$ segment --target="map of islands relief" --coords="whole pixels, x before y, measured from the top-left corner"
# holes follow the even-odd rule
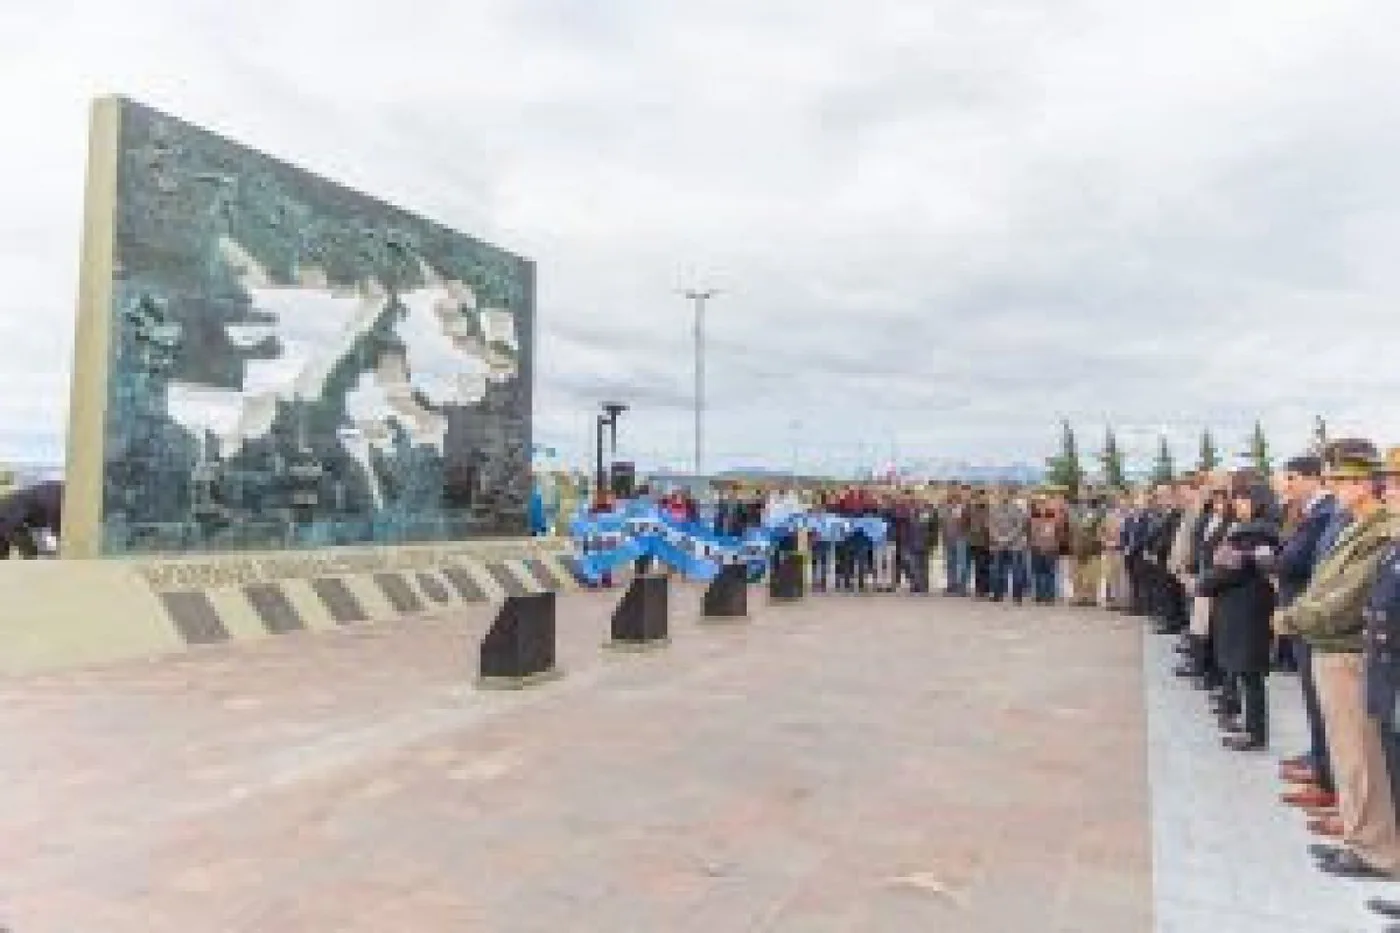
[[[526,533],[530,478],[533,264],[144,107],[123,101],[118,166],[112,354],[105,431],[102,526],[103,553],[124,554],[422,542]]]

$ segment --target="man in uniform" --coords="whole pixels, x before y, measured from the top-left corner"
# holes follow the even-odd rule
[[[1322,871],[1335,876],[1351,878],[1392,878],[1400,875],[1400,829],[1390,791],[1382,730],[1366,714],[1363,648],[1366,625],[1363,614],[1382,557],[1395,536],[1396,524],[1375,484],[1380,465],[1373,445],[1361,438],[1333,442],[1324,458],[1327,478],[1352,519],[1297,600],[1275,616],[1274,627],[1278,634],[1297,635],[1307,640],[1312,655],[1313,673],[1324,718],[1337,792],[1343,846],[1315,845],[1310,849]]]
[[[1397,702],[1400,698],[1400,539],[1392,538],[1381,557],[1363,612],[1366,625],[1364,656],[1366,692],[1366,711],[1382,731],[1393,807],[1400,809],[1400,724],[1397,720]],[[1384,495],[1389,511],[1400,515],[1400,447],[1393,447],[1387,453],[1383,470]],[[1374,898],[1368,905],[1373,910],[1392,919],[1400,919],[1400,901]]]

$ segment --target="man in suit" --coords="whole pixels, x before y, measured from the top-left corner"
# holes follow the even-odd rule
[[[1156,487],[1157,511],[1151,528],[1146,551],[1150,577],[1149,613],[1156,624],[1156,631],[1164,633],[1170,631],[1175,613],[1172,588],[1173,578],[1168,567],[1171,551],[1183,513],[1175,484],[1164,484]]]
[[[1167,561],[1168,614],[1156,631],[1160,634],[1180,634],[1186,630],[1189,620],[1189,600],[1187,586],[1192,577],[1191,556],[1194,538],[1202,511],[1202,480],[1194,475],[1183,480],[1178,497],[1179,516]]]
[[[1278,477],[1278,493],[1300,510],[1300,521],[1278,555],[1275,571],[1280,609],[1290,606],[1306,588],[1320,559],[1336,538],[1335,532],[1324,542],[1324,533],[1335,526],[1339,508],[1336,499],[1324,486],[1322,459],[1314,455],[1303,455],[1289,460]],[[1313,676],[1311,656],[1306,639],[1293,638],[1293,652],[1299,668],[1299,677],[1309,735],[1309,748],[1305,753],[1286,760],[1281,765],[1281,777],[1299,787],[1284,794],[1283,799],[1287,804],[1312,809],[1325,809],[1336,805],[1335,790],[1326,742],[1326,731]]]
[[[1155,516],[1152,495],[1149,491],[1144,490],[1135,497],[1134,508],[1124,526],[1124,557],[1129,581],[1129,614],[1141,616],[1148,614],[1150,579],[1150,572],[1146,567],[1146,551]]]

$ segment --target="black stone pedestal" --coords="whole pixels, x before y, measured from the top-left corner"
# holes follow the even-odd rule
[[[786,552],[778,555],[771,570],[769,584],[769,600],[780,601],[792,601],[801,599],[805,594],[805,562],[801,554],[793,552]]]
[[[605,646],[618,650],[646,650],[661,647],[669,643],[668,630],[668,610],[669,580],[663,573],[635,576],[611,618],[611,641]]]
[[[556,644],[555,637],[556,600],[554,591],[517,596],[508,596],[480,645],[480,668],[477,686],[489,689],[518,689],[561,676],[555,665]]]
[[[748,595],[747,566],[738,563],[722,565],[702,597],[701,620],[743,619],[748,617],[747,599]]]

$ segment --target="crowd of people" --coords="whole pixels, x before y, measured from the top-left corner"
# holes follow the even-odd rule
[[[1280,762],[1281,804],[1302,810],[1317,841],[1309,850],[1320,872],[1346,878],[1400,878],[1400,735],[1395,706],[1400,686],[1400,447],[1382,457],[1372,442],[1357,438],[1334,441],[1320,452],[1293,458],[1272,475],[1249,469],[1199,472],[1133,492],[1105,491],[1074,497],[1063,486],[1026,489],[948,484],[908,489],[861,486],[806,491],[726,492],[704,508],[682,494],[676,509],[714,523],[720,533],[739,534],[785,508],[884,519],[890,532],[878,541],[856,532],[831,541],[808,529],[778,544],[809,555],[810,583],[815,591],[927,593],[934,559],[942,559],[945,595],[987,600],[1096,606],[1140,617],[1160,636],[1174,638],[1181,660],[1172,672],[1203,692],[1205,713],[1228,753],[1259,754],[1270,748],[1269,678],[1287,677],[1281,689],[1300,690],[1310,747]],[[1386,916],[1400,919],[1400,903],[1378,900],[1371,907]]]
[[[1372,442],[1356,438],[1333,442],[1318,455],[1297,456],[1271,477],[1247,470],[1198,476],[1154,489],[1109,516],[1109,539],[1117,528],[1117,547],[1109,552],[1119,578],[1110,591],[1116,608],[1153,619],[1158,634],[1178,637],[1182,661],[1174,672],[1204,692],[1226,749],[1255,754],[1269,748],[1268,677],[1276,673],[1296,674],[1307,726],[1310,747],[1280,763],[1281,804],[1303,810],[1318,841],[1309,848],[1320,872],[1346,878],[1400,879],[1400,733],[1397,729],[1396,704],[1400,674],[1400,447],[1382,457]],[[1387,917],[1400,918],[1400,903],[1375,899],[1370,907]]]

